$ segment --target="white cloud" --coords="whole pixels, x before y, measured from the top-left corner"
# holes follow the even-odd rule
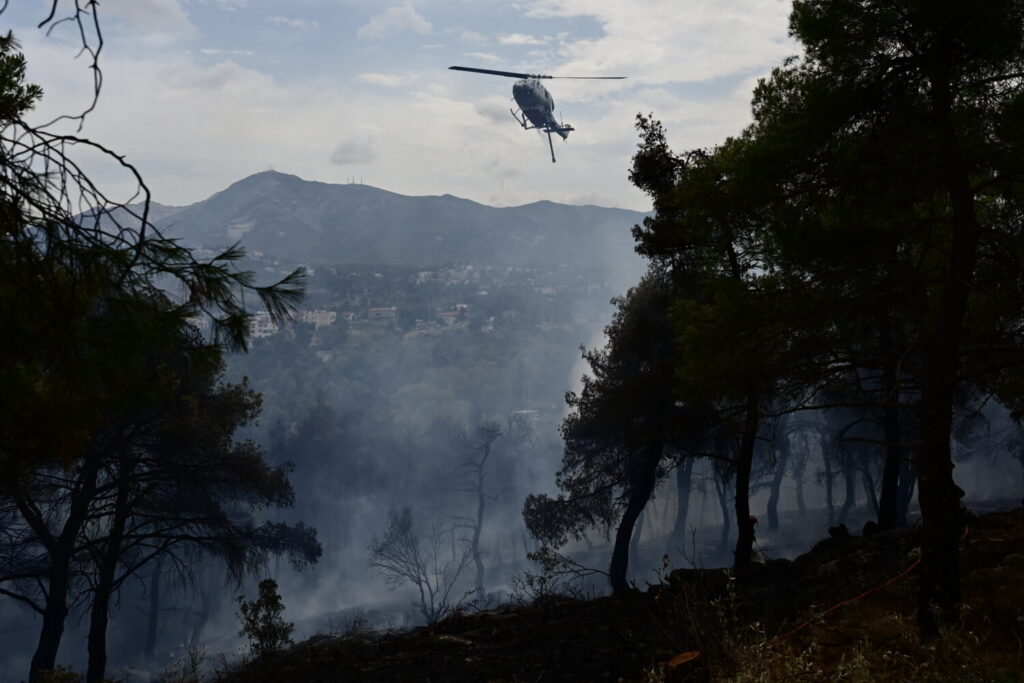
[[[265,18],[267,22],[299,30],[309,30],[318,28],[319,24],[317,21],[297,18],[293,18],[278,15]]]
[[[172,92],[189,92],[193,97],[196,91],[217,91],[229,95],[242,95],[256,93],[271,86],[273,80],[260,72],[243,67],[233,61],[229,60],[208,67],[204,67],[191,63],[179,63],[168,65],[157,71],[157,80]]]
[[[385,12],[374,17],[366,24],[358,30],[357,35],[361,39],[373,39],[380,38],[393,33],[412,32],[422,34],[428,34],[432,32],[432,24],[416,12],[410,1],[404,4],[390,7]]]
[[[604,34],[595,38],[576,40],[567,39],[560,47],[563,73],[627,75],[644,83],[694,82],[708,80],[752,70],[763,70],[798,50],[787,36],[787,20],[790,4],[779,0],[690,0],[684,3],[677,0],[636,0],[626,3],[610,0],[521,0],[521,5],[532,17],[589,17],[599,21]]]
[[[396,74],[391,74],[371,72],[365,72],[357,75],[357,79],[362,82],[373,85],[391,88],[398,87],[411,83],[414,79],[410,77]]]
[[[500,36],[499,39],[500,44],[505,45],[538,45],[545,44],[547,40],[530,35],[519,33],[513,33]]]
[[[159,202],[182,204],[198,200],[266,166],[324,182],[342,182],[356,167],[367,183],[405,194],[453,194],[502,206],[544,199],[649,208],[649,201],[625,179],[638,138],[632,124],[636,111],[652,111],[666,125],[673,150],[714,145],[749,122],[750,81],[797,48],[786,42],[786,9],[780,0],[694,0],[686,4],[664,0],[634,0],[627,12],[609,0],[515,0],[539,18],[543,13],[585,17],[586,41],[572,22],[509,24],[469,23],[447,31],[431,26],[413,7],[430,16],[428,0],[345,0],[372,20],[363,28],[364,39],[404,33],[397,67],[379,61],[380,52],[357,45],[342,70],[309,40],[290,46],[304,62],[300,71],[274,65],[275,78],[250,66],[256,61],[219,51],[218,45],[249,49],[270,57],[272,48],[214,32],[203,23],[203,42],[154,52],[126,42],[121,27],[140,21],[179,38],[190,30],[189,16],[174,10],[193,9],[200,0],[104,0],[102,9],[119,23],[104,61],[105,88],[97,111],[88,119],[85,133],[136,162]],[[498,57],[486,51],[516,30],[547,40],[546,44],[493,50],[517,55],[497,68],[581,75],[629,75],[628,81],[553,81],[548,85],[564,118],[578,129],[565,142],[555,139],[558,164],[551,164],[546,139],[518,127],[509,114],[509,81],[442,74],[449,58],[435,63],[421,45],[443,35],[455,54],[474,49],[464,64],[491,65]],[[28,36],[29,78],[46,89],[38,121],[63,111],[75,111],[88,101],[88,70],[62,43]],[[268,12],[256,12],[251,2],[251,21],[268,29]],[[328,26],[328,18],[303,9],[302,16]],[[164,15],[136,12],[138,7],[163,8]],[[696,87],[679,82],[719,79]],[[417,36],[432,30],[434,39]],[[532,59],[526,51],[540,48]]]
[[[483,61],[494,63],[502,61],[500,57],[496,55],[489,53],[475,52],[466,53],[466,56],[474,58],[478,60]]]
[[[248,0],[199,0],[200,2],[214,4],[231,11],[248,6]]]
[[[197,30],[178,0],[105,0],[100,4],[99,17],[112,17],[125,23],[131,35],[135,38],[151,44],[160,45],[170,44],[179,40],[191,38],[197,34]]]
[[[467,43],[478,45],[482,45],[490,42],[490,39],[482,33],[474,31],[467,31],[462,32],[460,36],[460,40]]]
[[[231,49],[209,48],[200,48],[199,53],[206,55],[218,55],[241,56],[253,56],[254,52],[250,50]]]
[[[357,134],[338,143],[332,152],[329,158],[330,163],[338,166],[368,164],[376,158],[376,154],[371,137],[367,135]]]
[[[509,99],[497,96],[491,96],[478,101],[475,106],[475,109],[478,114],[489,121],[500,124],[511,123],[510,106]]]

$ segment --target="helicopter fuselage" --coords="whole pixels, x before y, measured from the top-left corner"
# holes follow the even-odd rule
[[[449,66],[450,70],[471,72],[519,79],[513,84],[513,97],[521,112],[509,111],[519,125],[528,130],[535,129],[543,132],[547,135],[553,163],[555,161],[554,148],[551,141],[551,134],[555,133],[566,140],[569,132],[575,130],[571,125],[557,120],[554,114],[554,101],[548,90],[541,85],[540,80],[556,78],[584,80],[622,80],[623,76],[556,76],[459,66]]]
[[[554,115],[554,101],[551,95],[538,79],[529,78],[516,81],[513,86],[513,97],[526,119],[538,129],[559,134],[565,140],[571,128],[558,123]]]

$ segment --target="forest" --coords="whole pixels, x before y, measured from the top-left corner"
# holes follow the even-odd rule
[[[740,631],[755,631],[764,642],[791,635],[798,612],[827,606],[793,591],[804,571],[833,583],[844,547],[885,556],[888,573],[848,588],[862,596],[914,574],[899,603],[919,653],[947,648],[951,633],[971,634],[956,656],[1002,648],[993,670],[913,669],[911,659],[862,666],[863,679],[1016,680],[1024,597],[1006,586],[1024,543],[1024,500],[1024,1],[794,0],[788,29],[801,50],[756,82],[749,124],[715,146],[675,150],[657,112],[636,115],[637,146],[627,173],[654,208],[632,231],[636,254],[609,254],[604,264],[521,267],[443,262],[425,268],[322,262],[277,274],[245,254],[244,241],[214,254],[191,249],[150,218],[150,192],[136,167],[100,142],[25,120],[41,98],[14,33],[0,35],[0,395],[0,628],[13,645],[0,648],[0,680],[226,680],[294,680],[477,679],[488,657],[401,658],[418,647],[481,648],[511,623],[534,619],[534,637],[514,632],[534,659],[492,655],[499,681],[552,672],[558,680],[791,680],[815,645],[788,659],[786,674],[742,677]],[[79,26],[82,53],[94,66],[93,106],[101,96],[103,39],[96,4],[51,0],[39,21]],[[138,187],[130,202],[111,199],[78,161],[81,154],[102,156],[127,170]],[[589,650],[601,668],[573,675],[560,668]],[[832,680],[851,666],[848,654],[807,679]],[[661,635],[641,636],[630,620],[649,613]],[[576,643],[555,654],[547,640]],[[337,317],[302,316],[308,307]]]

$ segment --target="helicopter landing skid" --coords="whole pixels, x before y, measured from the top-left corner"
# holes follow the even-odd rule
[[[537,129],[541,127],[529,125],[524,113],[517,114],[514,110],[510,109],[510,112],[515,120],[517,121],[524,130]]]
[[[519,123],[524,130],[543,130],[547,135],[551,155],[552,163],[556,163],[551,136],[552,129],[548,126],[536,126],[528,124],[525,114],[522,113],[518,114],[510,108],[510,112],[515,120]],[[573,130],[570,126],[567,130]]]

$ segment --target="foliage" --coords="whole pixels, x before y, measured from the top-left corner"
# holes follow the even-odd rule
[[[766,414],[826,406],[825,390],[860,385],[838,394],[886,415],[886,513],[891,523],[901,449],[912,444],[926,538],[920,622],[934,634],[929,605],[937,602],[951,619],[960,594],[957,552],[960,491],[953,482],[950,443],[962,396],[993,394],[1012,407],[1017,399],[1024,336],[1019,282],[1024,186],[1019,115],[1024,97],[1024,4],[1017,0],[979,4],[808,0],[795,2],[789,27],[805,51],[777,68],[754,91],[752,126],[711,149],[671,152],[663,126],[650,116],[637,117],[641,138],[631,179],[654,200],[655,214],[634,230],[640,252],[665,268],[674,288],[670,315],[676,359],[674,365],[678,400],[710,402],[740,439],[736,464],[737,566],[742,566],[751,537],[747,503],[754,443]]]
[[[583,391],[565,395],[571,411],[561,425],[565,446],[557,484],[562,493],[553,498],[546,495],[529,495],[522,510],[528,530],[539,540],[556,548],[572,539],[581,540],[588,527],[609,525],[621,520],[613,558],[612,582],[617,591],[625,586],[625,552],[636,516],[650,498],[657,480],[665,476],[670,466],[669,453],[680,454],[697,421],[674,400],[671,378],[672,343],[666,320],[669,290],[663,274],[654,270],[625,297],[615,300],[618,309],[611,324],[605,330],[608,342],[604,348],[582,351],[592,374],[583,378]]]
[[[231,444],[233,430],[258,413],[258,400],[245,388],[212,390],[224,351],[244,348],[247,331],[246,296],[256,298],[278,322],[284,320],[304,292],[301,269],[268,286],[257,285],[254,274],[236,267],[244,252],[236,245],[205,261],[151,225],[149,192],[137,170],[123,157],[91,140],[59,132],[61,120],[82,123],[98,98],[103,74],[97,60],[103,44],[96,3],[52,1],[40,29],[67,22],[75,25],[94,78],[94,100],[85,112],[35,127],[24,118],[43,93],[37,86],[24,83],[25,61],[10,33],[0,38],[0,306],[9,330],[0,343],[0,400],[6,408],[0,418],[0,505],[7,529],[0,591],[44,614],[39,644],[32,661],[30,679],[53,665],[68,610],[87,576],[92,586],[88,679],[103,679],[109,599],[121,581],[158,554],[184,541],[221,550],[233,569],[259,559],[266,546],[258,542],[246,549],[252,537],[272,530],[230,520],[222,503],[289,503],[291,492],[282,473],[267,469],[255,444]],[[127,203],[114,201],[83,171],[77,159],[90,153],[126,172],[137,188]],[[198,317],[210,321],[212,337],[205,341],[191,324]],[[319,554],[310,530],[299,530],[309,558]],[[205,490],[199,491],[185,480],[206,475]]]
[[[812,644],[800,649],[767,641],[763,638],[749,638],[737,647],[735,654],[736,666],[734,672],[720,679],[734,683],[779,683],[797,678],[865,683],[886,679],[912,680],[933,683],[1008,683],[1016,678],[1016,672],[1003,664],[986,661],[979,655],[979,640],[974,632],[962,626],[948,626],[941,628],[939,637],[928,643],[920,642],[913,632],[912,625],[903,617],[893,615],[881,629],[899,634],[881,643],[865,638],[849,644],[838,658],[830,658],[821,646]]]
[[[203,670],[207,655],[205,651],[197,647],[190,647],[173,660],[157,678],[157,683],[203,683]]]
[[[527,569],[520,575],[509,578],[513,603],[545,607],[558,598],[580,600],[589,597],[586,588],[586,578],[596,575],[607,576],[606,572],[586,567],[546,546],[527,554],[528,559],[538,567],[538,571]]]
[[[295,625],[283,619],[282,614],[285,609],[275,580],[268,578],[261,581],[258,588],[259,596],[251,601],[246,601],[243,595],[238,597],[239,610],[238,614],[241,624],[239,635],[247,637],[251,652],[258,657],[269,657],[279,652],[286,646],[292,644],[291,635]]]
[[[37,464],[58,463],[67,466],[86,449],[91,432],[128,407],[119,383],[127,378],[118,370],[122,354],[136,338],[141,344],[154,335],[153,325],[161,318],[171,318],[182,328],[191,317],[208,316],[212,323],[214,347],[243,349],[247,330],[244,296],[253,294],[277,320],[283,320],[302,295],[303,272],[297,270],[272,286],[256,285],[254,273],[236,269],[244,252],[236,246],[201,262],[185,247],[161,234],[149,221],[149,192],[138,173],[124,158],[92,141],[31,125],[22,118],[42,94],[38,87],[23,83],[25,64],[10,33],[0,40],[0,293],[0,307],[7,312],[10,331],[0,343],[0,350],[9,361],[0,370],[4,404],[11,406],[0,420],[0,470],[14,485]],[[123,169],[137,183],[137,192],[128,205],[111,200],[79,167],[75,154],[93,152]],[[96,4],[72,9],[70,19],[95,21]]]

